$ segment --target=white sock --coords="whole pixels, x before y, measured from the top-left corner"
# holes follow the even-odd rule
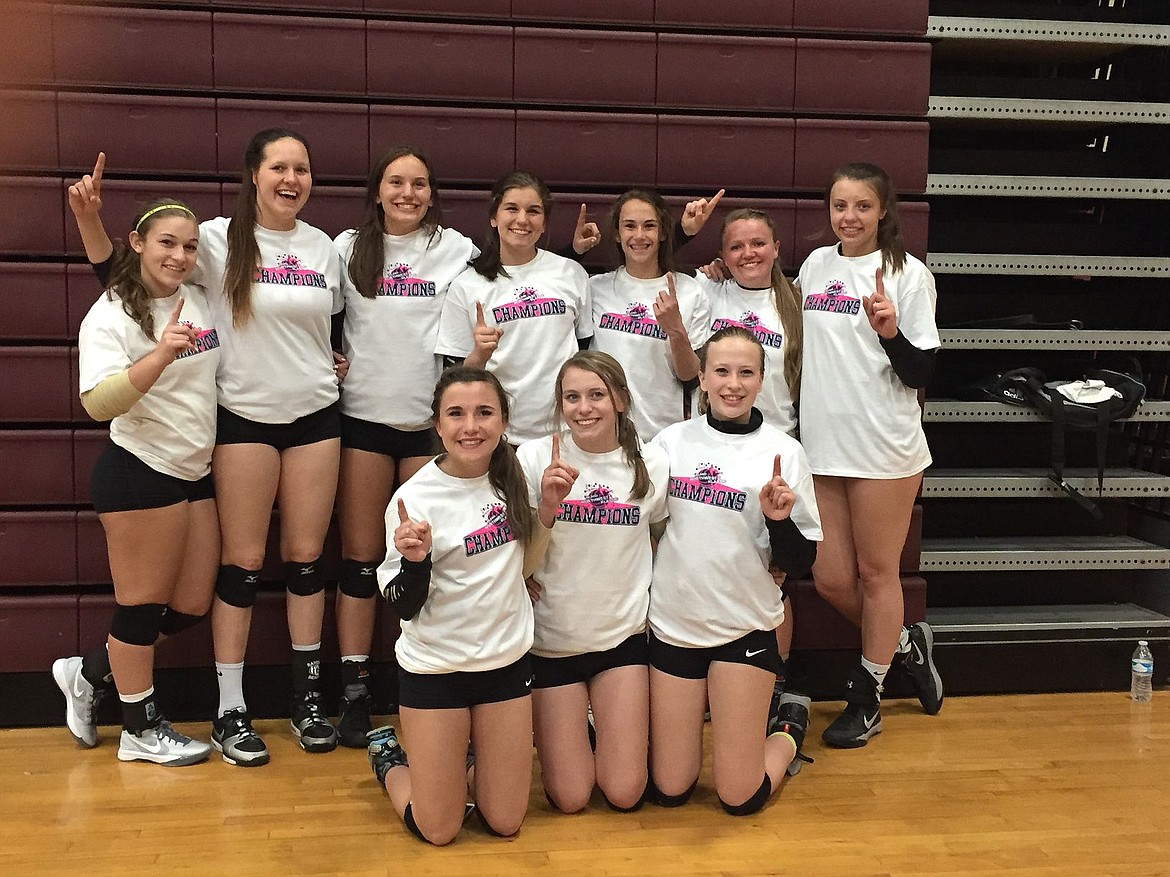
[[[119,694],[120,701],[126,703],[138,703],[147,699],[153,695],[155,690],[153,686],[140,693],[129,695],[125,695]]]
[[[896,651],[900,654],[905,654],[909,653],[911,649],[910,640],[910,632],[908,628],[903,626],[900,631],[898,644]]]
[[[890,668],[890,664],[879,665],[868,660],[863,656],[860,661],[863,667],[874,679],[877,685],[879,697],[886,676]]]
[[[369,661],[369,655],[343,655],[341,658],[342,663],[350,662],[353,663],[364,663]]]
[[[233,709],[247,710],[243,694],[242,681],[244,662],[234,663],[225,663],[215,662],[219,693],[219,702],[217,714],[220,718]]]
[[[290,644],[293,651],[308,652],[319,650],[321,647],[321,642],[319,641],[313,644],[303,645],[305,644],[299,645],[294,643]]]

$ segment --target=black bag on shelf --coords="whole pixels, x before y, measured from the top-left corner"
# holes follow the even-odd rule
[[[1052,422],[1052,471],[1048,476],[1065,493],[1096,518],[1101,518],[1100,508],[1064,480],[1065,434],[1067,430],[1092,431],[1096,432],[1098,496],[1102,493],[1109,425],[1132,416],[1143,402],[1146,391],[1141,368],[1136,360],[1130,359],[1117,369],[1087,368],[1081,378],[1050,380],[1037,368],[1021,368],[1007,371],[986,382],[985,392],[997,401],[1031,407],[1050,417]]]

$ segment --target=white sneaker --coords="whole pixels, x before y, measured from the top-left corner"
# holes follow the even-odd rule
[[[136,735],[123,729],[117,758],[122,761],[143,760],[167,766],[180,766],[198,763],[208,758],[212,749],[210,744],[195,740],[177,731],[164,719],[155,728],[149,728]]]
[[[91,748],[97,746],[99,740],[94,719],[95,689],[81,673],[83,659],[79,656],[57,659],[52,666],[53,678],[65,697],[66,703],[66,724],[70,733],[82,748]]]

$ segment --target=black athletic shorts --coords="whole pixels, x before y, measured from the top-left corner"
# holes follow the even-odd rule
[[[324,408],[288,423],[270,424],[253,421],[236,414],[220,405],[217,410],[217,445],[244,443],[266,444],[280,451],[340,437],[340,421],[337,401]]]
[[[416,674],[399,668],[399,705],[415,709],[459,709],[530,696],[533,678],[530,658],[527,654],[512,664],[495,670],[430,674]]]
[[[91,474],[90,497],[95,510],[102,513],[159,508],[183,502],[193,502],[214,498],[214,483],[210,474],[195,481],[187,481],[155,470],[125,449],[110,441],[97,460]]]
[[[753,631],[727,644],[713,647],[693,648],[680,647],[668,644],[660,640],[651,632],[649,642],[649,662],[652,667],[673,676],[689,679],[702,679],[707,677],[710,664],[714,662],[737,663],[758,667],[774,674],[780,672],[780,659],[774,631]]]
[[[380,454],[397,461],[410,457],[434,457],[439,451],[441,446],[437,435],[432,428],[415,431],[405,431],[383,424],[368,421],[342,414],[340,418],[341,426],[341,444],[343,448],[350,448]]]
[[[557,658],[551,658],[532,655],[531,660],[535,679],[533,688],[544,689],[579,683],[585,683],[601,673],[618,667],[634,665],[646,665],[648,661],[647,633],[643,632],[631,636],[612,649]]]

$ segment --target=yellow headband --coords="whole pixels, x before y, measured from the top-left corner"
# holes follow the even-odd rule
[[[144,213],[140,218],[137,223],[134,230],[137,232],[141,229],[143,223],[151,216],[161,211],[168,210],[178,210],[189,215],[192,219],[196,218],[194,213],[190,209],[183,205],[175,203],[168,203],[153,208]]]

